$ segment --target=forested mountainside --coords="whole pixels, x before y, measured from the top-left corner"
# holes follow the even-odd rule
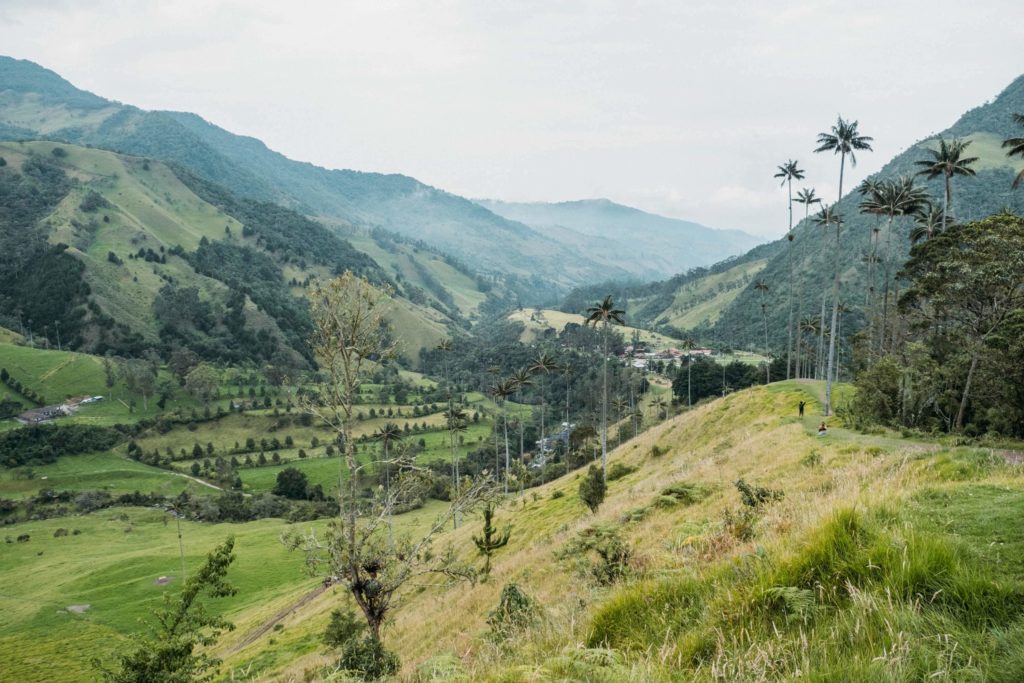
[[[393,268],[389,273],[371,257],[319,223],[278,205],[241,198],[188,172],[153,160],[51,142],[0,143],[0,319],[0,324],[65,348],[137,356],[154,350],[165,357],[175,348],[186,347],[207,360],[229,363],[247,361],[270,362],[287,367],[305,367],[312,360],[306,343],[311,327],[304,290],[311,280],[350,270],[393,289],[399,297],[394,313],[397,331],[408,344],[405,354],[411,359],[465,322],[462,311],[471,312],[485,301],[474,280],[426,252],[407,262],[422,271],[406,277]],[[463,309],[440,283],[432,294],[413,283],[438,280],[429,269],[437,267],[463,283]],[[383,234],[363,238],[374,243],[386,240]]]
[[[789,268],[792,260],[795,318],[820,315],[822,293],[828,291],[831,284],[834,232],[827,233],[813,220],[818,204],[794,228],[793,242],[782,239],[706,269],[696,269],[659,283],[629,287],[607,284],[581,288],[562,301],[564,310],[577,312],[609,292],[625,305],[632,324],[651,325],[677,334],[690,332],[704,340],[763,347],[761,310],[762,292],[755,287],[759,280],[768,287],[765,297],[770,343],[776,353],[785,347],[788,316]],[[914,163],[931,157],[927,150],[937,147],[939,139],[961,138],[970,142],[963,156],[979,158],[972,166],[977,175],[953,178],[951,212],[958,222],[977,220],[1006,208],[1021,214],[1024,209],[1024,190],[1012,190],[1012,181],[1024,165],[1018,158],[1008,158],[1001,144],[1004,139],[1021,134],[1012,114],[1024,112],[1024,75],[1013,82],[992,101],[968,111],[949,129],[911,145],[866,181],[873,182],[913,175],[922,169]],[[847,185],[848,191],[836,207],[843,220],[842,245],[840,249],[841,299],[846,309],[843,326],[851,333],[866,327],[865,309],[869,287],[868,260],[877,259],[873,272],[874,287],[880,298],[887,266],[892,278],[891,289],[895,292],[901,285],[894,276],[908,257],[915,216],[896,216],[890,227],[886,216],[861,212],[862,192]],[[943,182],[941,177],[929,180],[917,175],[915,182],[927,188],[935,205],[942,205]],[[780,190],[779,215],[785,217],[787,196]],[[813,148],[813,134],[808,134],[808,156]],[[805,208],[797,204],[793,210],[799,217]],[[797,184],[813,185],[813,178]]]

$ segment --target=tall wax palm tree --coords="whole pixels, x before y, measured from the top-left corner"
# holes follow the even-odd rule
[[[825,208],[815,217],[815,221],[827,231],[830,224],[835,226],[835,242],[834,247],[832,296],[833,302],[832,321],[829,329],[835,329],[838,316],[839,292],[839,259],[840,241],[843,219],[834,209],[835,205]],[[835,355],[835,334],[829,337],[827,360],[824,371],[826,386],[823,412],[825,416],[829,416],[831,412],[831,393]]]
[[[873,199],[881,185],[882,181],[875,178],[867,178],[856,188],[863,198],[859,207],[861,212],[874,216],[874,223],[870,239],[871,250],[869,255],[862,259],[867,264],[868,274],[868,290],[865,297],[865,305],[869,311],[872,309],[874,292],[874,266],[878,261],[877,257],[878,239],[881,230],[879,224],[882,212],[880,207]]]
[[[508,423],[507,400],[516,393],[516,387],[513,381],[507,380],[502,380],[491,386],[489,392],[494,399],[501,404],[503,416],[503,422],[505,459],[504,482],[504,493],[508,494],[508,482],[510,462],[510,453],[508,435]]]
[[[770,383],[770,354],[768,336],[767,311],[766,296],[769,290],[769,286],[762,280],[758,280],[755,284],[755,289],[759,292],[760,298],[760,304],[762,312],[765,344],[765,356],[769,359],[766,365],[766,383]]]
[[[659,420],[664,420],[666,416],[666,411],[668,404],[663,396],[657,395],[651,402],[651,407],[655,409]]]
[[[540,384],[541,398],[541,421],[540,438],[543,443],[545,436],[546,403],[545,394],[545,388],[547,375],[552,372],[556,372],[559,368],[554,358],[544,351],[540,351],[536,357],[531,362],[529,368],[530,372],[542,375]]]
[[[794,324],[793,314],[794,302],[794,289],[793,258],[792,253],[794,236],[793,231],[793,202],[792,183],[794,179],[800,180],[804,179],[804,171],[798,168],[797,161],[789,160],[785,164],[778,166],[778,171],[773,177],[782,179],[779,187],[786,186],[788,194],[788,208],[789,226],[787,234],[787,239],[790,245],[788,253],[789,299],[788,305],[789,313],[787,327],[787,379],[789,379],[792,361]]]
[[[1024,137],[1013,137],[1006,140],[1002,143],[1002,147],[1010,149],[1006,153],[1008,157],[1017,156],[1024,158]],[[1024,181],[1024,169],[1022,169],[1015,178],[1012,184],[1013,189],[1018,188]],[[1018,113],[1012,115],[1014,121],[1020,126],[1024,127],[1024,114]]]
[[[395,423],[388,421],[374,432],[372,438],[382,444],[383,454],[383,464],[385,472],[385,499],[387,502],[387,522],[389,529],[389,538],[392,538],[390,503],[390,474],[391,464],[389,450],[392,444],[402,439],[403,433],[400,427]]]
[[[626,399],[620,396],[616,396],[611,400],[611,405],[614,415],[612,422],[616,424],[622,419],[627,410],[630,406]],[[618,427],[615,432],[616,447],[621,443],[621,433]]]
[[[873,151],[870,143],[874,141],[872,137],[860,135],[857,121],[844,121],[841,115],[828,133],[819,133],[817,142],[818,146],[814,151],[819,152],[831,151],[841,156],[839,183],[837,198],[837,203],[842,197],[842,191],[846,156],[850,157],[852,167],[856,165],[856,151]]]
[[[816,196],[815,190],[812,188],[804,188],[798,192],[796,197],[793,201],[797,202],[805,205],[805,219],[809,218],[809,213],[810,209],[813,204],[821,204],[822,200]]]
[[[978,157],[967,157],[963,156],[965,150],[972,142],[958,139],[949,140],[940,139],[938,150],[932,149],[926,150],[932,155],[932,159],[916,161],[915,165],[923,167],[919,174],[931,179],[942,176],[944,180],[944,194],[942,230],[946,229],[952,207],[951,186],[953,177],[957,175],[964,176],[973,176],[977,173],[970,166],[978,161]]]
[[[697,348],[696,342],[692,338],[688,337],[680,343],[682,350],[686,352],[687,368],[687,409],[692,408],[692,351]]]
[[[812,341],[817,337],[819,328],[819,322],[814,317],[810,316],[800,320],[798,324],[800,335],[797,348],[798,353],[797,362],[797,378],[801,376],[800,350],[804,333],[810,333]],[[806,372],[804,367],[805,374],[810,374]]]
[[[829,133],[819,133],[815,152],[831,151],[841,156],[838,193],[836,205],[842,197],[842,189],[846,157],[850,156],[851,166],[856,166],[856,151],[871,151],[871,137],[860,135],[857,121],[844,121],[840,116]],[[836,239],[834,247],[832,297],[833,301],[831,329],[835,329],[838,315],[839,295],[839,270],[840,242],[842,219],[836,212],[832,221],[836,226]],[[831,414],[831,399],[832,379],[835,355],[835,335],[830,335],[829,348],[825,371],[826,387],[824,405],[824,416]],[[826,230],[829,221],[826,213]]]
[[[888,324],[889,298],[892,270],[892,241],[894,222],[897,218],[913,214],[921,210],[928,202],[928,195],[925,189],[914,184],[913,177],[903,176],[896,179],[879,182],[862,203],[862,207],[867,206],[873,212],[887,217],[886,228],[886,247],[884,259],[884,279],[881,326],[878,350],[883,351]]]
[[[515,393],[517,400],[521,398],[523,389],[533,384],[532,376],[527,368],[520,368],[513,372],[510,379],[515,385]],[[525,447],[524,440],[524,430],[525,420],[520,413],[519,420],[520,442],[519,457],[521,461],[523,459]],[[518,401],[521,405],[523,401]]]
[[[455,404],[444,413],[444,421],[449,431],[449,436],[452,440],[452,483],[453,497],[458,499],[462,478],[459,473],[459,437],[469,429],[469,421],[466,417],[466,413]],[[453,515],[452,523],[459,529],[459,515]]]
[[[943,212],[942,207],[929,202],[916,211],[914,215],[914,224],[910,233],[910,238],[911,244],[916,244],[921,241],[930,239],[942,231],[942,220]]]
[[[624,311],[615,308],[611,295],[607,295],[603,300],[594,306],[588,308],[585,325],[602,325],[603,339],[603,382],[602,405],[602,432],[601,436],[602,450],[602,476],[606,481],[607,469],[607,417],[608,399],[607,376],[608,352],[608,329],[610,324],[624,325]]]

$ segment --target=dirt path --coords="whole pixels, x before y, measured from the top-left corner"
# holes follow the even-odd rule
[[[175,476],[183,477],[187,479],[190,479],[196,482],[217,490],[225,490],[217,485],[196,477],[192,476],[189,474],[183,474],[180,472],[168,472],[168,474],[172,474]]]
[[[320,585],[287,607],[278,612],[256,629],[247,634],[245,638],[226,652],[226,655],[231,655],[236,653],[253,643],[273,628],[279,622],[292,613],[300,609],[327,590],[328,585]]]

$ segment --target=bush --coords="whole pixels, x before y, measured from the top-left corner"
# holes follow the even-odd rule
[[[378,639],[368,636],[360,639],[356,638],[350,639],[343,648],[338,663],[341,669],[358,675],[367,680],[376,680],[396,674],[400,668],[400,661],[397,655],[387,650]]]
[[[595,513],[603,502],[606,491],[606,486],[602,471],[594,465],[591,465],[585,478],[580,482],[579,489],[579,495],[582,502],[587,505],[591,512]]]
[[[670,485],[662,490],[659,497],[655,503],[660,507],[671,507],[678,504],[687,505],[691,505],[699,502],[710,496],[710,491],[707,487],[692,483],[680,481]]]
[[[538,614],[538,608],[535,602],[514,583],[504,585],[497,608],[490,612],[487,621],[491,629],[493,638],[504,640],[516,632],[526,628],[536,621]]]
[[[331,614],[328,624],[323,635],[324,644],[332,648],[340,648],[344,646],[350,641],[361,636],[366,627],[365,623],[355,615],[351,609],[334,609]]]
[[[636,471],[637,468],[621,462],[616,462],[609,467],[607,475],[607,481],[613,481],[626,476]]]
[[[556,490],[552,492],[551,497],[552,500],[563,498],[565,495],[564,491],[558,490]]]
[[[630,570],[630,562],[633,555],[632,550],[620,536],[618,528],[612,525],[596,525],[580,532],[576,539],[568,543],[557,554],[558,559],[574,564],[578,572],[593,579],[600,585],[610,585],[627,576]]]
[[[769,503],[781,500],[784,496],[783,491],[749,484],[742,479],[735,481],[735,485],[740,494],[742,503],[746,506],[752,508],[759,508]]]

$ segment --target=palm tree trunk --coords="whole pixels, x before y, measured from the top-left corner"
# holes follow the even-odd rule
[[[964,389],[955,421],[955,429],[958,433],[962,430],[966,410],[969,398],[972,381],[978,362],[979,355],[976,349],[972,353],[971,362],[966,380]]]
[[[504,483],[504,493],[508,494],[508,482],[510,463],[510,459],[508,433],[508,422],[507,399],[503,399],[504,427],[505,462]]]
[[[826,299],[826,292],[822,291],[822,298],[819,331],[819,335],[816,353],[815,366],[815,380],[821,380],[823,373],[824,341]]]
[[[837,221],[834,263],[834,273],[832,293],[833,303],[829,341],[829,346],[826,369],[826,382],[824,406],[824,416],[828,417],[831,413],[831,395],[836,345],[839,301],[839,290],[840,244],[841,222]]]
[[[887,238],[885,260],[885,270],[883,294],[883,309],[879,341],[879,353],[882,354],[885,350],[885,337],[888,324],[889,292],[891,281],[891,258],[892,254],[891,241],[893,229],[894,216],[890,213],[887,225]]]
[[[608,397],[607,380],[608,342],[607,337],[608,323],[606,319],[604,323],[603,356],[603,388],[602,411],[602,433],[601,437],[602,455],[602,477],[606,482],[607,458],[607,409]]]
[[[770,354],[768,336],[768,326],[766,309],[766,305],[764,301],[764,294],[762,290],[762,313],[764,330],[765,344],[766,368],[766,384],[770,383]]]
[[[944,198],[942,222],[942,231],[945,232],[947,225],[947,217],[950,206],[951,196],[951,174],[947,171],[944,175]]]
[[[688,409],[692,408],[692,372],[691,374],[692,366],[692,355],[688,353],[687,358],[687,373],[688,387],[687,385],[688,393],[688,401],[687,405]]]
[[[791,376],[791,371],[793,351],[793,329],[794,321],[793,317],[794,299],[794,290],[793,259],[792,251],[793,249],[793,215],[791,182],[791,178],[787,179],[788,188],[789,232],[787,236],[789,243],[788,255],[789,295],[787,334],[787,362],[786,379],[789,380]]]

